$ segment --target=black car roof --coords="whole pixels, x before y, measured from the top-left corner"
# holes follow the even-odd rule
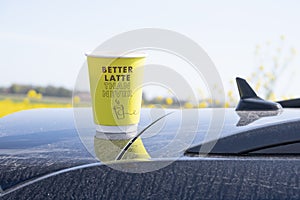
[[[0,156],[1,179],[0,188],[5,194],[18,188],[20,184],[24,185],[24,181],[29,180],[35,181],[34,177],[48,177],[47,174],[63,172],[66,169],[77,169],[79,165],[85,167],[102,165],[97,159],[94,150],[95,127],[93,123],[90,108],[82,108],[78,110],[68,109],[40,109],[24,111],[7,116],[0,119]],[[145,147],[150,155],[153,162],[168,159],[182,159],[187,160],[194,159],[194,155],[200,152],[198,148],[205,140],[208,130],[214,134],[214,123],[210,123],[213,112],[221,115],[224,114],[224,125],[221,133],[215,135],[221,142],[232,142],[227,144],[227,149],[236,149],[231,147],[237,147],[238,141],[242,141],[247,144],[256,144],[258,139],[264,137],[267,139],[262,141],[269,141],[276,137],[276,130],[279,130],[279,134],[284,135],[286,130],[295,132],[290,134],[291,138],[298,137],[298,132],[299,128],[293,129],[299,126],[300,114],[297,109],[285,109],[279,113],[238,113],[233,109],[201,109],[175,110],[143,109],[141,115],[141,121],[139,127],[139,132],[146,127],[155,119],[161,116],[167,115],[159,121],[158,126],[153,125],[141,135]],[[199,122],[197,126],[193,126],[195,113],[199,115]],[[182,123],[182,116],[188,116],[186,122]],[[217,138],[211,137],[205,142],[211,142]],[[193,153],[189,147],[196,148]],[[250,145],[244,147],[250,148]]]
[[[273,132],[274,129],[268,131],[268,127],[285,127],[290,123],[297,123],[300,119],[300,112],[296,109],[284,109],[279,112],[270,111],[250,112],[237,112],[233,109],[217,109],[211,108],[209,109],[189,109],[185,110],[167,109],[162,110],[158,109],[143,109],[139,126],[139,132],[157,118],[169,113],[171,114],[162,119],[160,127],[151,127],[141,135],[145,146],[150,148],[150,152],[162,147],[181,134],[185,134],[184,138],[177,137],[186,140],[192,145],[202,144],[207,134],[208,130],[212,130],[215,123],[211,121],[213,112],[224,116],[224,123],[221,132],[208,139],[212,141],[234,135],[242,135],[241,133],[251,132],[261,129],[265,132]],[[87,147],[92,144],[87,142],[89,137],[93,138],[95,135],[95,129],[90,108],[82,108],[75,110],[71,109],[40,109],[24,111],[7,116],[0,119],[0,147],[2,152],[7,151],[10,149],[28,150],[33,147],[56,142],[62,139],[63,135],[56,135],[55,133],[60,131],[73,132],[80,137]],[[187,123],[182,123],[182,117],[184,116],[188,118],[185,122],[194,121],[189,118],[199,116],[197,127]],[[157,114],[152,114],[157,110]],[[297,132],[297,128],[292,131]],[[52,135],[47,137],[47,133]],[[183,149],[179,149],[183,153]],[[205,142],[208,142],[207,137]],[[237,137],[235,143],[239,138]]]

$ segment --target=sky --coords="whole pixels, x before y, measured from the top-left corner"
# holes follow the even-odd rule
[[[103,42],[114,36],[124,32],[142,28],[158,28],[171,30],[183,34],[196,42],[205,50],[216,66],[226,88],[230,87],[229,82],[237,76],[246,77],[254,71],[260,63],[255,58],[255,50],[257,45],[264,47],[268,42],[276,48],[280,43],[280,36],[285,35],[284,46],[290,48],[300,49],[300,14],[299,10],[300,4],[297,0],[265,0],[237,1],[229,0],[223,1],[219,0],[205,1],[192,0],[188,1],[170,0],[161,1],[157,0],[147,1],[130,0],[124,1],[119,0],[111,1],[35,1],[31,0],[25,1],[13,1],[0,1],[0,25],[0,86],[8,86],[13,83],[62,86],[72,89],[75,84],[77,76],[85,60],[84,53],[94,49]],[[299,84],[298,80],[300,59],[298,54],[290,65],[295,78],[291,80],[286,72],[283,79],[285,87],[277,86],[281,93],[288,91],[296,95],[300,95],[292,83]]]

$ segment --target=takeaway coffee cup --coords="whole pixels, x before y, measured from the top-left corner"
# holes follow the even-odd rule
[[[137,129],[137,125],[139,121],[142,97],[143,68],[145,57],[145,53],[137,53],[121,54],[102,52],[94,52],[90,53],[86,53],[89,73],[90,87],[94,120],[97,131],[106,133],[135,132]]]

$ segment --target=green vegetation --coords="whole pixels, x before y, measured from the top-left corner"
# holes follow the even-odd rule
[[[12,84],[12,85],[6,88],[5,87],[1,87],[0,89],[0,93],[5,94],[14,94],[25,95],[29,92],[27,91],[33,90],[36,92],[45,96],[60,97],[72,97],[72,91],[63,87],[45,86],[47,87],[28,85],[16,84]]]

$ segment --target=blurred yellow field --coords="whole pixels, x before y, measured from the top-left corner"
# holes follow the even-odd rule
[[[38,108],[57,108],[66,107],[70,107],[73,105],[66,103],[51,103],[35,102],[31,102],[28,98],[24,98],[23,101],[17,102],[10,99],[8,99],[0,100],[0,117],[6,116],[7,115],[18,111],[31,109]]]

